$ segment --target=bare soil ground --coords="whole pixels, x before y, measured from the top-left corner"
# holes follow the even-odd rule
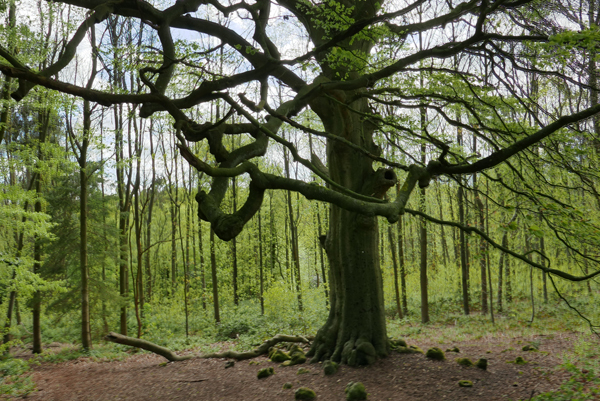
[[[433,361],[420,354],[407,355],[395,353],[369,367],[353,368],[344,365],[333,376],[324,376],[320,363],[283,367],[262,357],[249,361],[236,362],[232,368],[225,368],[226,359],[196,359],[165,364],[165,359],[156,355],[145,353],[136,354],[122,361],[100,363],[82,359],[56,364],[46,363],[34,368],[33,377],[38,390],[26,398],[33,400],[280,400],[293,400],[295,390],[300,387],[309,387],[317,393],[317,400],[340,401],[345,400],[344,387],[351,381],[360,381],[365,385],[370,401],[385,400],[409,401],[416,400],[529,400],[533,395],[556,389],[569,375],[559,368],[564,351],[570,349],[577,335],[564,333],[555,335],[497,339],[487,338],[449,344],[429,343],[411,343],[425,350],[434,345],[444,350],[456,346],[461,350],[459,354],[446,352],[447,361]],[[489,364],[487,372],[475,367],[463,368],[454,360],[458,357],[467,357],[474,361],[485,357]],[[265,367],[273,367],[276,374],[265,379],[257,379],[257,370]],[[539,344],[539,352],[524,352],[521,348],[531,342]],[[458,387],[458,380],[469,380],[474,383],[472,388]],[[522,365],[508,362],[521,355],[529,363]],[[292,389],[282,389],[285,382],[292,383]],[[297,374],[300,367],[308,369],[309,373]]]

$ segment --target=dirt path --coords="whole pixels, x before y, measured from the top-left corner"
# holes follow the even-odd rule
[[[343,365],[334,376],[324,376],[320,364],[307,364],[289,367],[281,367],[263,357],[236,363],[232,368],[225,368],[225,360],[194,360],[164,364],[165,358],[149,354],[139,354],[122,361],[101,363],[78,360],[57,364],[43,364],[33,369],[38,391],[26,397],[33,400],[222,400],[294,400],[294,390],[300,387],[309,387],[317,393],[317,400],[345,401],[344,388],[351,381],[360,381],[365,385],[371,401],[386,400],[406,401],[417,400],[528,400],[532,395],[558,388],[568,375],[555,367],[562,362],[561,356],[564,350],[571,348],[575,335],[553,335],[497,340],[480,340],[467,343],[439,344],[416,343],[425,350],[433,345],[445,349],[456,345],[460,350],[460,354],[446,353],[447,361],[430,361],[422,355],[403,355],[395,353],[367,368],[351,368]],[[463,368],[454,361],[458,356],[473,359],[486,358],[489,363],[487,371],[476,368]],[[273,367],[276,375],[260,380],[256,378],[257,371],[264,367]],[[540,352],[522,352],[522,347],[530,342],[539,343]],[[473,382],[473,388],[458,387],[458,380],[469,380]],[[520,356],[529,362],[524,365],[510,363]],[[297,375],[299,367],[308,369],[308,373]],[[282,389],[285,382],[292,383],[292,389]]]

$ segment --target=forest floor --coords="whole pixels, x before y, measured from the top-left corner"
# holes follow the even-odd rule
[[[597,345],[599,341],[590,334],[563,332],[548,335],[534,334],[524,337],[488,336],[450,343],[406,339],[410,345],[416,345],[425,350],[434,346],[444,349],[458,347],[461,353],[446,352],[446,361],[431,361],[421,354],[399,354],[395,352],[371,366],[355,368],[343,366],[333,376],[324,376],[320,363],[282,367],[264,357],[238,362],[232,367],[226,368],[226,359],[196,359],[165,364],[165,358],[142,351],[120,361],[95,362],[85,358],[59,363],[44,363],[33,368],[33,378],[38,389],[26,397],[32,400],[235,400],[293,400],[295,391],[300,387],[308,387],[316,392],[317,400],[338,401],[345,400],[344,387],[350,382],[360,381],[365,385],[369,400],[528,400],[541,393],[557,389],[572,375],[560,366],[565,360],[565,353],[572,349],[576,342],[583,340]],[[468,357],[474,362],[481,358],[488,359],[488,367],[485,371],[475,367],[462,367],[454,360],[458,357]],[[274,367],[275,374],[265,379],[257,379],[257,371],[265,367]],[[524,352],[522,347],[529,344],[539,346],[539,351]],[[472,388],[459,387],[458,380],[470,380],[473,384]],[[528,362],[523,365],[512,363],[519,355]],[[284,383],[292,383],[292,389],[283,389]],[[308,373],[298,374],[299,367],[307,369]]]

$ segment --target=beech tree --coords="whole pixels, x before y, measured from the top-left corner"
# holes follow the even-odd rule
[[[287,0],[222,3],[216,0],[180,0],[168,5],[144,1],[65,0],[56,2],[88,10],[75,35],[66,39],[59,61],[37,72],[26,65],[4,43],[0,48],[0,72],[20,82],[10,96],[19,101],[37,84],[107,106],[126,103],[139,105],[140,118],[166,111],[171,116],[181,155],[196,170],[213,178],[209,188],[197,191],[198,214],[222,240],[233,240],[260,209],[266,189],[294,191],[309,199],[330,203],[328,232],[321,242],[329,259],[330,315],[317,334],[310,351],[313,361],[330,359],[351,365],[369,364],[389,354],[390,346],[386,331],[379,253],[378,215],[395,224],[405,213],[481,236],[488,244],[550,275],[577,282],[596,276],[599,271],[577,277],[506,248],[474,225],[443,221],[407,206],[415,187],[425,188],[435,179],[453,180],[461,187],[477,172],[528,198],[539,211],[552,202],[556,216],[569,216],[564,201],[538,193],[521,170],[556,161],[550,155],[561,154],[572,143],[590,134],[587,119],[600,112],[597,98],[586,96],[591,86],[580,81],[579,68],[571,66],[568,51],[559,62],[549,62],[559,48],[576,49],[595,35],[589,30],[575,35],[556,18],[552,27],[538,23],[553,10],[544,8],[547,2],[528,0],[416,0],[375,2],[356,0]],[[147,45],[141,70],[133,71],[143,83],[141,91],[123,87],[118,92],[78,86],[62,76],[91,26],[107,24],[111,15],[131,19],[153,31],[161,45]],[[318,177],[317,181],[267,173],[255,159],[265,156],[270,146],[282,147],[292,159]],[[234,177],[249,176],[248,196],[231,214],[223,201]],[[326,144],[325,160],[302,150],[284,135],[284,131],[321,138]],[[215,100],[226,107],[222,118],[194,120],[192,112]],[[210,58],[224,51],[239,62],[219,74],[209,69]],[[455,138],[469,134],[479,139],[478,151],[466,154]],[[545,96],[530,96],[528,77],[534,75],[547,90]],[[207,142],[212,158],[202,160],[188,143]],[[579,94],[579,100],[563,108],[561,93]],[[386,157],[383,144],[394,148],[401,157]],[[188,78],[197,82],[192,89],[181,83]],[[192,43],[182,55],[180,42]],[[240,136],[245,140],[231,141],[230,136]],[[111,60],[104,60],[106,70],[111,68]],[[398,190],[385,196],[399,182]],[[500,178],[499,168],[509,171]],[[553,228],[551,217],[544,223]],[[177,75],[183,70],[192,77]]]

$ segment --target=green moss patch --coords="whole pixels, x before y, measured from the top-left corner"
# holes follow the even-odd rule
[[[312,400],[316,397],[316,393],[312,390],[308,388],[304,387],[299,387],[296,391],[294,395],[295,396],[295,400]]]
[[[415,354],[417,353],[424,354],[423,350],[416,346],[409,346],[407,347],[399,346],[393,349],[395,350],[395,351],[402,354]]]
[[[259,370],[257,374],[257,378],[260,379],[266,378],[274,374],[274,369],[271,367],[267,367],[269,368],[264,368]]]
[[[304,352],[301,348],[294,344],[290,349],[289,354],[283,353],[288,356],[288,360],[283,360],[282,366],[291,366],[305,363],[307,359]],[[280,362],[274,360],[272,357],[271,359],[276,362]]]
[[[351,382],[347,384],[345,390],[346,396],[346,400],[351,401],[367,400],[367,395],[366,390],[364,386],[361,382]]]
[[[336,373],[338,369],[339,365],[337,363],[330,360],[326,360],[323,365],[323,370],[325,375],[332,375]]]
[[[483,370],[487,370],[488,363],[487,359],[483,358],[480,358],[475,364],[476,367],[481,369]]]
[[[459,386],[462,387],[473,387],[473,385],[472,381],[466,380],[460,380],[458,383]]]
[[[406,347],[408,346],[405,340],[401,339],[393,339],[391,340],[390,341],[390,345],[392,348],[399,347]]]
[[[285,389],[291,389],[293,387],[292,383],[288,382],[284,383],[282,388]]]
[[[272,353],[270,355],[270,359],[274,362],[280,363],[291,359],[290,355],[287,354],[287,353],[280,349],[274,349]]]
[[[447,349],[446,348],[446,352],[449,352],[460,353],[460,352],[459,348],[455,346],[455,347]]]
[[[306,368],[299,368],[297,372],[298,375],[310,373],[310,370]]]
[[[456,358],[456,362],[460,365],[466,367],[471,367],[474,365],[472,361],[468,358]]]
[[[432,347],[426,352],[425,356],[430,359],[435,360],[442,361],[446,359],[444,352],[439,348],[437,347]]]

